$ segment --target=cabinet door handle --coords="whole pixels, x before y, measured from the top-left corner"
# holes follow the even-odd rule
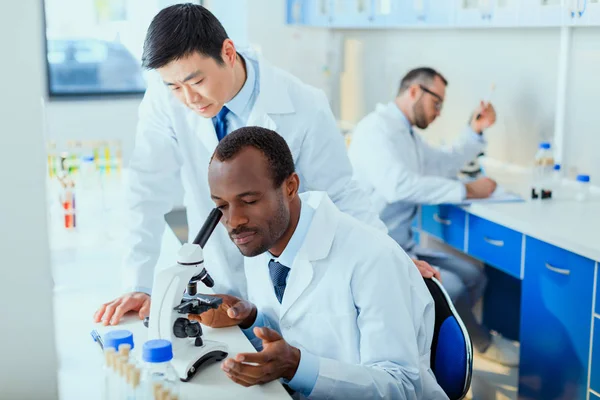
[[[499,247],[503,247],[504,245],[504,241],[500,240],[496,240],[488,238],[489,237],[484,237],[484,240],[488,243],[494,246]]]
[[[555,272],[562,275],[570,275],[571,270],[557,268],[548,263],[545,263],[545,267],[551,271]]]
[[[440,217],[436,212],[433,217],[434,221],[440,224],[443,224],[447,226],[451,225],[451,223],[452,221],[445,219],[440,218]]]

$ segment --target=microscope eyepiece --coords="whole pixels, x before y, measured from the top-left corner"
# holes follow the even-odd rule
[[[193,242],[193,243],[198,245],[203,249],[209,238],[218,224],[223,214],[218,208],[214,208],[210,213]],[[190,284],[199,280],[203,282],[207,287],[212,288],[214,285],[214,281],[204,267],[200,273],[191,279]],[[192,294],[190,291],[190,285],[188,285],[188,294],[193,295],[197,292],[195,288],[191,289],[195,292]]]

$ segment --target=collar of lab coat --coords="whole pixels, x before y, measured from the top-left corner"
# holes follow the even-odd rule
[[[323,259],[327,257],[332,245],[339,220],[339,211],[325,192],[312,191],[303,193],[300,196],[301,200],[314,209],[315,211],[310,227],[298,256],[304,258],[309,261],[315,261]]]
[[[260,79],[259,88],[259,93],[252,114],[285,114],[295,112],[292,101],[286,89],[278,79],[281,72],[272,67],[272,65],[265,60],[254,51],[250,49],[239,51],[244,58],[255,60],[259,67],[257,73]]]
[[[272,289],[268,295],[273,308],[279,308],[279,315],[281,320],[310,284],[313,279],[315,262],[327,257],[331,249],[341,213],[329,198],[326,192],[306,192],[300,195],[302,201],[315,210],[309,230],[291,268],[282,302],[279,307]],[[266,252],[255,258],[246,258],[246,268],[250,268],[253,277],[259,280],[252,279],[249,283],[259,284],[270,283],[270,278],[268,270],[268,263],[271,258],[270,253]]]
[[[387,107],[390,113],[393,117],[398,118],[405,127],[409,132],[412,131],[412,126],[408,119],[402,111],[395,102],[391,101],[393,102],[388,103]]]
[[[301,195],[301,200],[316,210],[315,211],[312,222],[303,244],[294,262],[282,302],[280,312],[281,319],[283,319],[288,311],[309,286],[313,278],[315,265],[316,261],[326,258],[330,252],[333,242],[339,219],[339,211],[329,198],[326,192],[306,192]]]

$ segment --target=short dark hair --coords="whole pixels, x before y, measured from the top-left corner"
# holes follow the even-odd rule
[[[434,69],[429,67],[420,67],[411,70],[402,78],[399,89],[398,94],[401,94],[405,91],[412,85],[416,83],[423,84],[430,84],[435,77],[439,77],[443,81],[444,85],[448,86],[448,81],[444,77],[444,76]]]
[[[271,172],[274,187],[279,187],[295,170],[294,161],[290,150],[284,138],[274,131],[266,128],[254,126],[240,128],[226,135],[220,142],[216,148],[212,158],[216,158],[220,161],[226,161],[234,157],[242,150],[247,147],[253,147],[261,151],[266,158]]]
[[[223,43],[228,37],[224,27],[212,13],[202,6],[190,3],[173,5],[162,10],[154,17],[147,31],[143,47],[142,66],[147,69],[158,69],[174,61],[188,56],[196,52],[212,58],[220,65],[224,64],[221,54]]]

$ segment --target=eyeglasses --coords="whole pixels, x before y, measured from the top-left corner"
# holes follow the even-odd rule
[[[441,110],[443,106],[444,99],[440,96],[434,92],[425,87],[424,85],[420,84],[419,87],[425,92],[429,94],[435,98],[438,101],[434,102],[434,106],[437,111],[441,111]]]

